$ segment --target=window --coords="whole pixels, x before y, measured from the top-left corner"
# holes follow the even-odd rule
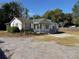
[[[37,29],[39,29],[39,24],[37,24]]]
[[[49,29],[49,25],[45,25],[46,29]]]
[[[35,25],[34,23],[34,30],[36,26]]]

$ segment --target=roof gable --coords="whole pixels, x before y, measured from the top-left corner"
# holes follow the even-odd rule
[[[10,23],[12,23],[15,19],[20,20],[23,24],[26,23],[31,23],[31,20],[24,18],[18,18],[14,17],[11,21]]]

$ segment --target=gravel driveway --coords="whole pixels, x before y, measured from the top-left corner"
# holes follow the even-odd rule
[[[41,42],[33,41],[32,38],[22,38],[18,37],[20,38],[16,37],[11,37],[13,38],[8,37],[2,38],[4,37],[0,37],[0,40],[5,42],[1,43],[0,42],[0,46],[3,51],[4,51],[6,56],[10,59],[79,59],[79,46],[70,47],[57,44],[53,41],[54,42]]]

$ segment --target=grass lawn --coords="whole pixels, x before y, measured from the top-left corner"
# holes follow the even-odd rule
[[[36,41],[43,41],[47,42],[52,41],[57,42],[55,43],[67,46],[76,46],[74,45],[79,44],[79,39],[74,37],[66,37],[60,38],[51,36],[45,35],[41,36],[35,36],[34,39]]]
[[[0,31],[0,37],[27,37],[32,36],[33,37],[33,41],[45,41],[46,42],[53,41],[59,44],[67,46],[76,46],[74,45],[79,44],[79,39],[78,34],[79,36],[79,31],[71,31],[63,29],[61,29],[59,30],[68,34],[72,34],[78,36],[76,37],[72,37],[74,36],[68,37],[64,37],[60,38],[49,35],[26,35],[28,34],[24,35],[23,33],[9,33],[5,31]]]
[[[59,30],[67,34],[75,35],[75,37],[72,36],[68,37],[64,37],[60,38],[52,36],[45,35],[41,36],[36,36],[35,35],[34,40],[39,41],[54,41],[59,44],[67,46],[76,46],[74,45],[79,44],[79,36],[78,38],[79,33],[79,29],[75,29],[74,32],[72,29],[70,30],[66,28],[62,28]]]
[[[79,29],[78,28],[73,30],[73,29],[64,28],[60,28],[60,32],[61,31],[68,34],[79,35]]]
[[[0,31],[0,37],[27,37],[31,36],[30,37],[34,35],[28,34],[29,35],[22,33],[10,33],[6,31]]]

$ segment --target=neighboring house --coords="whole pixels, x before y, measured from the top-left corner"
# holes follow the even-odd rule
[[[36,33],[50,33],[48,32],[52,33],[56,33],[58,31],[58,27],[57,23],[55,23],[48,19],[43,18],[41,19],[37,19],[29,20],[21,18],[18,18],[14,17],[14,19],[10,22],[10,26],[13,27],[18,27],[20,31],[21,30],[34,29],[32,30]]]
[[[55,23],[48,19],[43,18],[41,19],[33,19],[31,26],[32,29],[33,27],[34,32],[39,33],[56,33],[58,31],[58,27],[57,23]]]
[[[11,22],[10,26],[13,27],[18,27],[20,31],[21,29],[22,31],[22,23],[18,18],[14,18]]]
[[[29,20],[27,20],[23,18],[18,18],[14,17],[12,21],[10,23],[10,27],[18,27],[19,29],[20,30],[24,30],[32,28],[31,27],[31,21]]]

